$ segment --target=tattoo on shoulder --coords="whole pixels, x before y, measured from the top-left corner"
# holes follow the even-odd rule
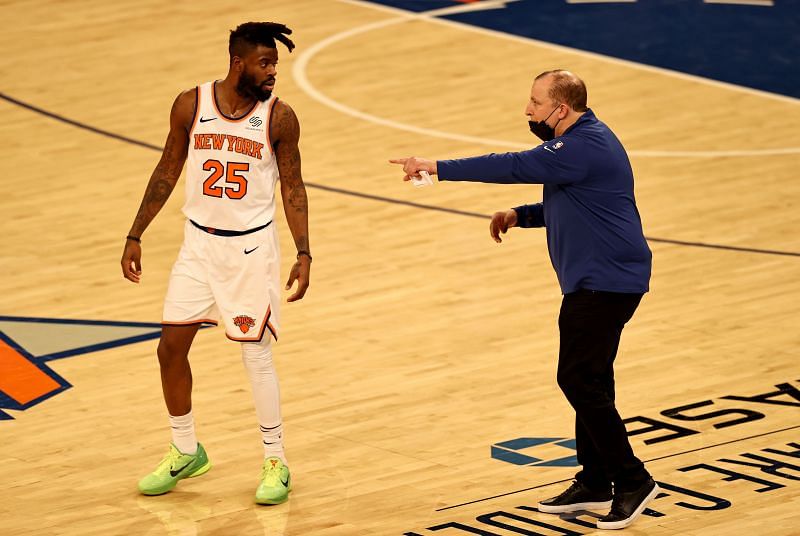
[[[271,121],[271,138],[285,145],[288,143],[289,145],[296,144],[299,137],[299,122],[295,113],[289,105],[282,101],[277,102],[273,111],[274,115]]]
[[[302,180],[301,167],[301,158],[298,145],[299,133],[299,125],[297,117],[291,108],[285,104],[281,105],[279,101],[274,111],[275,115],[272,124],[273,138],[279,142],[276,148],[276,156],[285,204],[298,213],[306,213],[308,208],[307,194]]]

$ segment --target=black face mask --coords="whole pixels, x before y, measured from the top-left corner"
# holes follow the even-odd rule
[[[538,122],[528,121],[531,132],[545,142],[552,140],[555,136],[555,127],[560,122],[560,118],[554,127],[550,127],[546,122],[549,117],[561,106],[559,105],[543,120]]]

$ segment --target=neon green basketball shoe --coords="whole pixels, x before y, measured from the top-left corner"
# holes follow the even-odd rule
[[[174,444],[170,443],[170,448],[168,453],[161,461],[155,470],[141,479],[138,484],[139,491],[145,495],[158,495],[166,493],[173,489],[179,480],[199,476],[205,473],[212,467],[202,444],[198,443],[197,451],[195,455],[184,454],[177,449]]]
[[[271,505],[283,503],[288,499],[288,494],[291,490],[291,478],[289,468],[284,464],[280,458],[274,457],[266,458],[262,467],[261,480],[256,492],[255,502],[259,504],[264,504]]]

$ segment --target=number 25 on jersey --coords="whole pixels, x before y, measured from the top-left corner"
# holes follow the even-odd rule
[[[203,191],[204,195],[219,198],[226,196],[231,199],[241,199],[247,194],[247,180],[243,173],[249,172],[249,163],[243,162],[227,162],[227,170],[225,165],[219,161],[214,159],[209,159],[203,165],[203,170],[212,172],[210,176],[203,182]],[[224,182],[219,180],[224,178]]]

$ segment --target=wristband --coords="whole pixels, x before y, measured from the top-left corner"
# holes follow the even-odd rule
[[[309,259],[309,261],[313,261],[313,259],[311,255],[308,251],[302,250],[301,250],[297,252],[297,257],[296,257],[299,261],[300,256],[303,255],[307,256]]]
[[[136,237],[131,235],[127,235],[126,238],[127,240],[131,240],[133,241],[141,244],[141,239],[140,237]]]

